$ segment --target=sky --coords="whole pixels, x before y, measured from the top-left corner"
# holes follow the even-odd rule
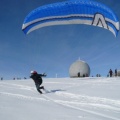
[[[111,32],[102,28],[92,26],[84,25],[67,25],[55,26],[45,27],[37,30],[27,35],[24,34],[22,30],[22,26],[24,19],[28,13],[40,6],[52,3],[64,1],[65,0],[22,0],[18,1],[14,0],[10,1],[11,0],[1,0],[0,3],[0,77],[7,79],[11,79],[15,77],[30,77],[30,70],[35,70],[39,73],[46,73],[48,77],[56,77],[56,75],[59,77],[69,77],[69,68],[71,64],[80,58],[82,60],[88,63],[90,67],[91,71],[91,76],[95,76],[96,74],[100,74],[103,76],[107,76],[108,72],[110,68],[114,71],[116,69],[120,69],[120,32],[116,38],[114,36]],[[95,0],[105,4],[111,8],[117,15],[120,20],[120,0]]]

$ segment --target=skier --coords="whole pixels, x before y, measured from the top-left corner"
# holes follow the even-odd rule
[[[45,72],[44,74],[39,74],[35,71],[31,71],[31,74],[30,79],[31,77],[34,81],[36,86],[37,91],[41,94],[42,94],[42,91],[39,89],[43,89],[44,91],[44,86],[40,86],[42,83],[42,77],[45,77],[46,76]]]

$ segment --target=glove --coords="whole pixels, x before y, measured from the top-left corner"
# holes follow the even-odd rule
[[[44,73],[43,74],[46,78],[47,75]]]

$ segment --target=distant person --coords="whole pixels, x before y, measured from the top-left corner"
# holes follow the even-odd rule
[[[115,69],[115,77],[117,77],[117,69]]]
[[[84,77],[86,77],[84,73],[83,76]]]
[[[109,73],[111,78],[113,74],[113,72],[110,68]]]
[[[80,72],[78,72],[78,77],[80,77]]]
[[[99,77],[99,74],[96,74],[96,77]]]
[[[86,77],[88,77],[88,74],[86,74]]]
[[[31,77],[34,81],[36,86],[37,91],[41,94],[42,94],[41,88],[42,89],[44,90],[44,86],[40,86],[42,83],[42,77],[45,77],[46,76],[45,72],[44,74],[39,74],[35,71],[31,71],[31,74],[30,79]]]
[[[99,74],[97,74],[96,77],[101,77],[101,75]]]

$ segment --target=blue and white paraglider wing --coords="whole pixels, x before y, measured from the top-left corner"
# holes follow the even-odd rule
[[[45,5],[38,8],[29,13],[26,17],[23,24],[22,29],[23,30],[25,34],[27,34],[39,28],[45,27],[48,26],[56,25],[73,24],[83,24],[92,25],[105,28],[112,32],[115,36],[117,36],[119,29],[119,22],[117,17],[113,11],[110,8],[103,4],[90,0],[70,0],[68,1],[62,2]]]

